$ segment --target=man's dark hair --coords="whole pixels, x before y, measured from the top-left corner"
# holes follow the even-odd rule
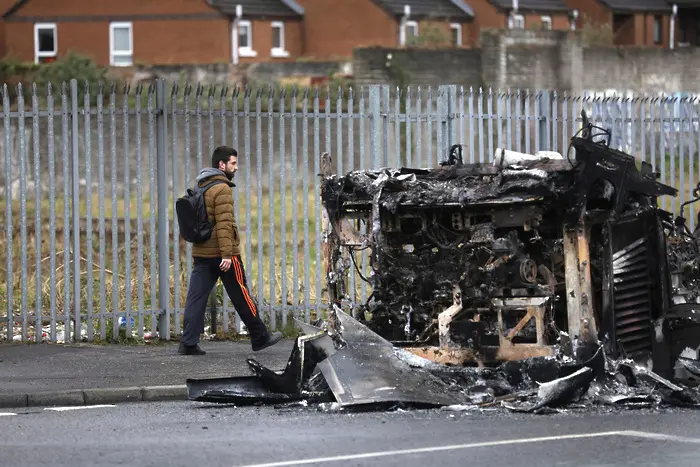
[[[237,157],[237,151],[231,147],[225,146],[218,146],[214,151],[212,157],[212,168],[218,168],[220,162],[227,163],[232,155]]]

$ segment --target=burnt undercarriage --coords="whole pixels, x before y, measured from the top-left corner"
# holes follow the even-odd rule
[[[452,146],[448,161],[434,169],[388,169],[350,172],[344,176],[322,173],[321,197],[324,209],[325,270],[332,308],[328,323],[305,325],[286,370],[277,374],[250,360],[255,376],[247,380],[226,379],[214,388],[205,381],[188,381],[191,400],[244,401],[243,393],[276,402],[311,400],[347,407],[381,403],[425,405],[502,404],[514,410],[536,410],[581,398],[613,405],[652,405],[660,403],[698,405],[700,397],[694,389],[700,377],[700,320],[699,244],[697,232],[689,232],[683,219],[657,207],[660,196],[677,194],[677,189],[661,184],[646,162],[639,169],[634,158],[592,138],[593,126],[584,122],[582,135],[571,139],[572,159],[553,153],[531,155],[498,149],[493,164],[462,164],[460,146]],[[350,300],[348,274],[358,266],[357,252],[369,252],[372,273],[367,278],[373,294],[357,309]],[[506,405],[530,396],[537,399],[532,405]]]

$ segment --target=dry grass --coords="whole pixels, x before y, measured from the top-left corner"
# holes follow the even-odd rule
[[[242,246],[244,266],[249,259],[251,267],[246,272],[251,293],[257,297],[258,283],[262,283],[262,299],[259,304],[269,323],[269,303],[297,306],[297,314],[305,315],[304,303],[313,306],[318,302],[317,273],[323,265],[316,262],[316,192],[312,187],[307,194],[300,187],[295,198],[290,187],[285,193],[285,214],[282,218],[282,199],[279,191],[273,194],[273,213],[269,211],[270,196],[266,191],[260,199],[252,192],[250,200],[252,221],[246,226],[246,201],[242,195],[238,197],[238,221],[243,240],[250,243],[250,257],[246,258],[245,242]],[[130,306],[131,316],[136,317],[134,333],[143,325],[145,333],[152,330],[151,308],[154,300],[158,301],[156,269],[157,254],[151,251],[151,210],[148,198],[143,199],[142,227],[139,232],[137,220],[138,215],[136,196],[129,202],[130,236],[128,243],[125,236],[124,199],[119,200],[116,213],[118,218],[117,241],[113,241],[111,197],[105,199],[104,254],[100,250],[99,201],[96,194],[92,201],[92,229],[87,229],[85,202],[81,202],[80,271],[80,308],[83,314],[94,313],[91,323],[96,336],[100,335],[99,313],[102,306],[108,314],[114,310],[115,288],[118,312],[123,312]],[[12,200],[12,285],[14,310],[27,310],[33,315],[39,299],[45,326],[51,316],[52,304],[59,321],[73,312],[73,238],[69,242],[70,302],[66,304],[66,279],[64,257],[63,199],[57,198],[55,202],[56,221],[55,242],[55,282],[52,282],[49,216],[51,208],[49,199],[40,203],[41,220],[40,249],[37,245],[35,214],[37,204],[30,198],[26,204],[26,246],[22,247],[19,202]],[[184,307],[187,289],[187,244],[181,239],[178,244],[180,266],[177,280],[170,280],[170,301],[175,300],[176,288],[180,308]],[[6,316],[7,284],[6,263],[0,264],[0,316]],[[308,204],[308,280],[304,273],[304,193]],[[0,233],[0,251],[7,252],[7,239],[4,229]],[[297,208],[297,237],[293,235],[294,221],[291,210],[295,201]],[[104,324],[107,336],[112,335],[114,321],[107,319]],[[87,231],[92,234],[92,257],[88,258]],[[326,304],[325,279],[321,277],[321,302]],[[174,277],[174,253],[171,249],[169,276]],[[22,251],[26,256],[26,277],[21,274]],[[216,290],[221,306],[223,289],[220,283]],[[280,327],[282,318],[278,311],[275,317],[275,327]],[[104,268],[104,294],[101,293],[100,276]],[[171,244],[172,240],[172,207],[169,203]],[[40,277],[37,277],[37,252],[40,260]],[[55,299],[52,303],[51,283],[55,284]],[[258,235],[258,220],[262,221],[262,236]],[[171,321],[171,332],[176,333],[174,317]],[[118,259],[116,269],[112,261],[115,251]],[[258,262],[258,248],[262,248],[262,261]],[[297,277],[292,273],[295,261],[298,267]],[[282,239],[282,220],[287,232]],[[268,235],[273,221],[274,237]],[[274,244],[274,262],[269,251]],[[356,280],[359,297],[361,280]],[[283,254],[287,266],[282,270]],[[34,318],[30,316],[29,326],[34,324]],[[229,322],[233,329],[233,313]],[[282,287],[284,283],[286,287],[284,298]],[[22,285],[27,295],[24,301]],[[305,290],[309,299],[305,303]],[[294,254],[295,245],[299,253]]]

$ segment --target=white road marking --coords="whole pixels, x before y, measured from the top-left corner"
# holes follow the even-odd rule
[[[14,413],[0,413],[0,417],[7,416],[14,416],[18,414]]]
[[[624,436],[645,438],[650,439],[668,441],[672,441],[684,443],[700,444],[700,439],[696,438],[692,438],[679,436],[656,433],[633,431],[628,430],[619,433]]]
[[[107,404],[103,405],[99,405],[79,406],[57,407],[46,408],[43,410],[50,411],[56,411],[60,412],[65,411],[81,410],[97,408],[115,407],[115,404]]]
[[[610,432],[589,433],[529,438],[504,440],[451,445],[388,451],[355,454],[284,461],[260,464],[251,464],[239,467],[279,467],[327,462],[336,462],[403,455],[439,452],[485,447],[490,447],[519,444],[578,439],[614,436],[639,437],[660,440],[694,443],[700,443],[700,439],[636,431],[608,431]]]

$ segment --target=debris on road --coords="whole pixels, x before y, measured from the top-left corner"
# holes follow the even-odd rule
[[[700,406],[700,391],[674,384],[631,360],[611,360],[600,347],[591,359],[582,363],[577,363],[562,355],[505,362],[495,367],[461,367],[436,363],[396,347],[340,309],[334,308],[329,321],[315,326],[296,322],[302,329],[285,368],[282,372],[271,371],[252,358],[247,361],[254,375],[239,377],[187,380],[189,399],[195,401],[248,405],[264,404],[306,406],[313,403],[326,410],[372,410],[397,408],[472,408],[499,407],[518,412],[541,412],[574,404],[609,406],[633,408],[657,406],[663,404],[690,407]]]
[[[658,207],[659,196],[677,196],[678,190],[658,182],[651,166],[609,146],[609,132],[592,124],[582,111],[583,128],[570,141],[576,158],[548,151],[531,155],[497,148],[493,164],[464,164],[460,145],[451,146],[448,160],[435,169],[402,168],[351,172],[343,176],[330,174],[330,156],[325,153],[321,185],[325,268],[331,306],[328,322],[298,325],[303,329],[285,370],[279,374],[250,359],[254,377],[188,381],[191,400],[240,402],[317,402],[341,408],[396,407],[501,407],[515,411],[539,412],[556,407],[599,405],[630,408],[664,405],[700,406],[700,230],[690,231],[682,214],[686,206],[700,199],[700,184],[694,192],[695,198],[682,204],[680,217]],[[370,298],[358,309],[349,297],[348,272],[358,268],[355,252],[368,250],[372,272],[365,279],[373,289]]]

